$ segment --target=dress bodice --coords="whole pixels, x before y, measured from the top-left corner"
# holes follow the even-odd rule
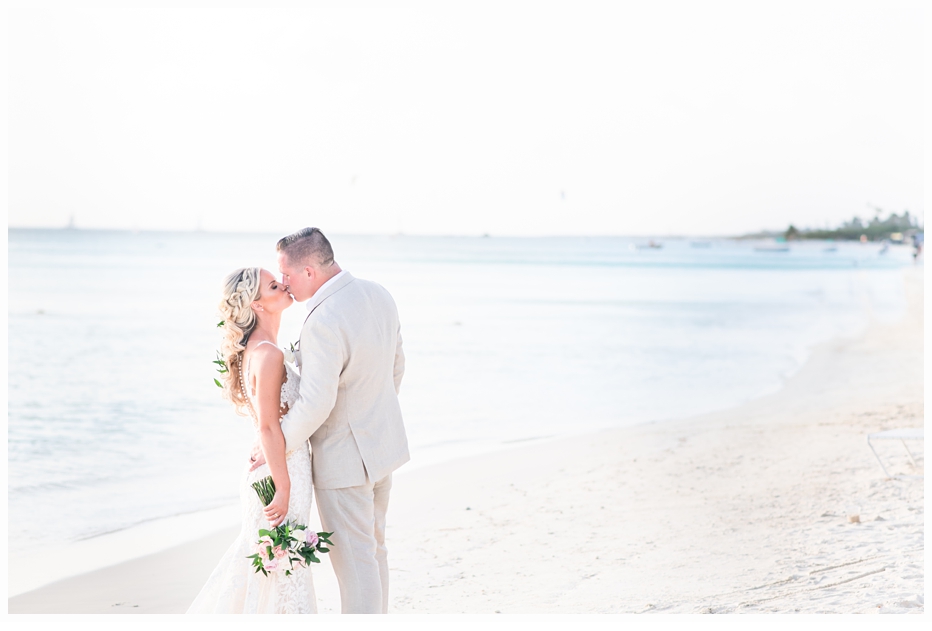
[[[286,377],[281,389],[281,401],[282,405],[290,409],[298,397],[300,379],[299,375],[293,367],[285,362]]]

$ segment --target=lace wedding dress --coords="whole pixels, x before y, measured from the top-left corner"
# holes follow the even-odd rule
[[[186,613],[316,613],[316,597],[310,568],[296,567],[289,577],[280,572],[270,572],[268,576],[256,572],[247,557],[255,553],[259,528],[268,528],[269,524],[262,512],[263,507],[251,483],[270,475],[268,466],[264,465],[251,472],[247,466],[240,483],[240,499],[242,510],[242,531],[225,554]],[[308,525],[312,500],[312,485],[310,451],[303,447],[287,455],[286,460],[291,486],[287,519]],[[290,407],[298,397],[299,375],[286,363],[286,380],[281,389],[281,401]]]

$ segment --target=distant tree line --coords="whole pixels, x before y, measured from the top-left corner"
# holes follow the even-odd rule
[[[872,241],[890,239],[892,235],[901,235],[904,239],[923,230],[915,216],[911,216],[907,209],[902,214],[892,213],[885,219],[880,218],[881,209],[877,209],[877,215],[868,222],[862,221],[859,217],[855,217],[835,229],[799,229],[791,224],[783,235],[787,240],[804,239],[860,240],[863,236]]]

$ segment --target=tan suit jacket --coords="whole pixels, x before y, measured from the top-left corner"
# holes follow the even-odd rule
[[[377,283],[355,278],[347,272],[316,293],[308,304],[310,312],[302,328],[300,340],[300,395],[281,422],[288,452],[296,449],[309,439],[312,447],[312,467],[315,488],[331,489],[359,486],[380,480],[409,460],[408,446],[397,394],[404,371],[404,359],[397,308],[389,292]]]

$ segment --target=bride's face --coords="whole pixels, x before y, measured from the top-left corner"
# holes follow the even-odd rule
[[[277,280],[273,274],[267,270],[263,269],[260,273],[260,287],[259,298],[255,301],[264,311],[272,313],[281,312],[292,304],[294,300],[291,295],[287,290],[287,286]]]

